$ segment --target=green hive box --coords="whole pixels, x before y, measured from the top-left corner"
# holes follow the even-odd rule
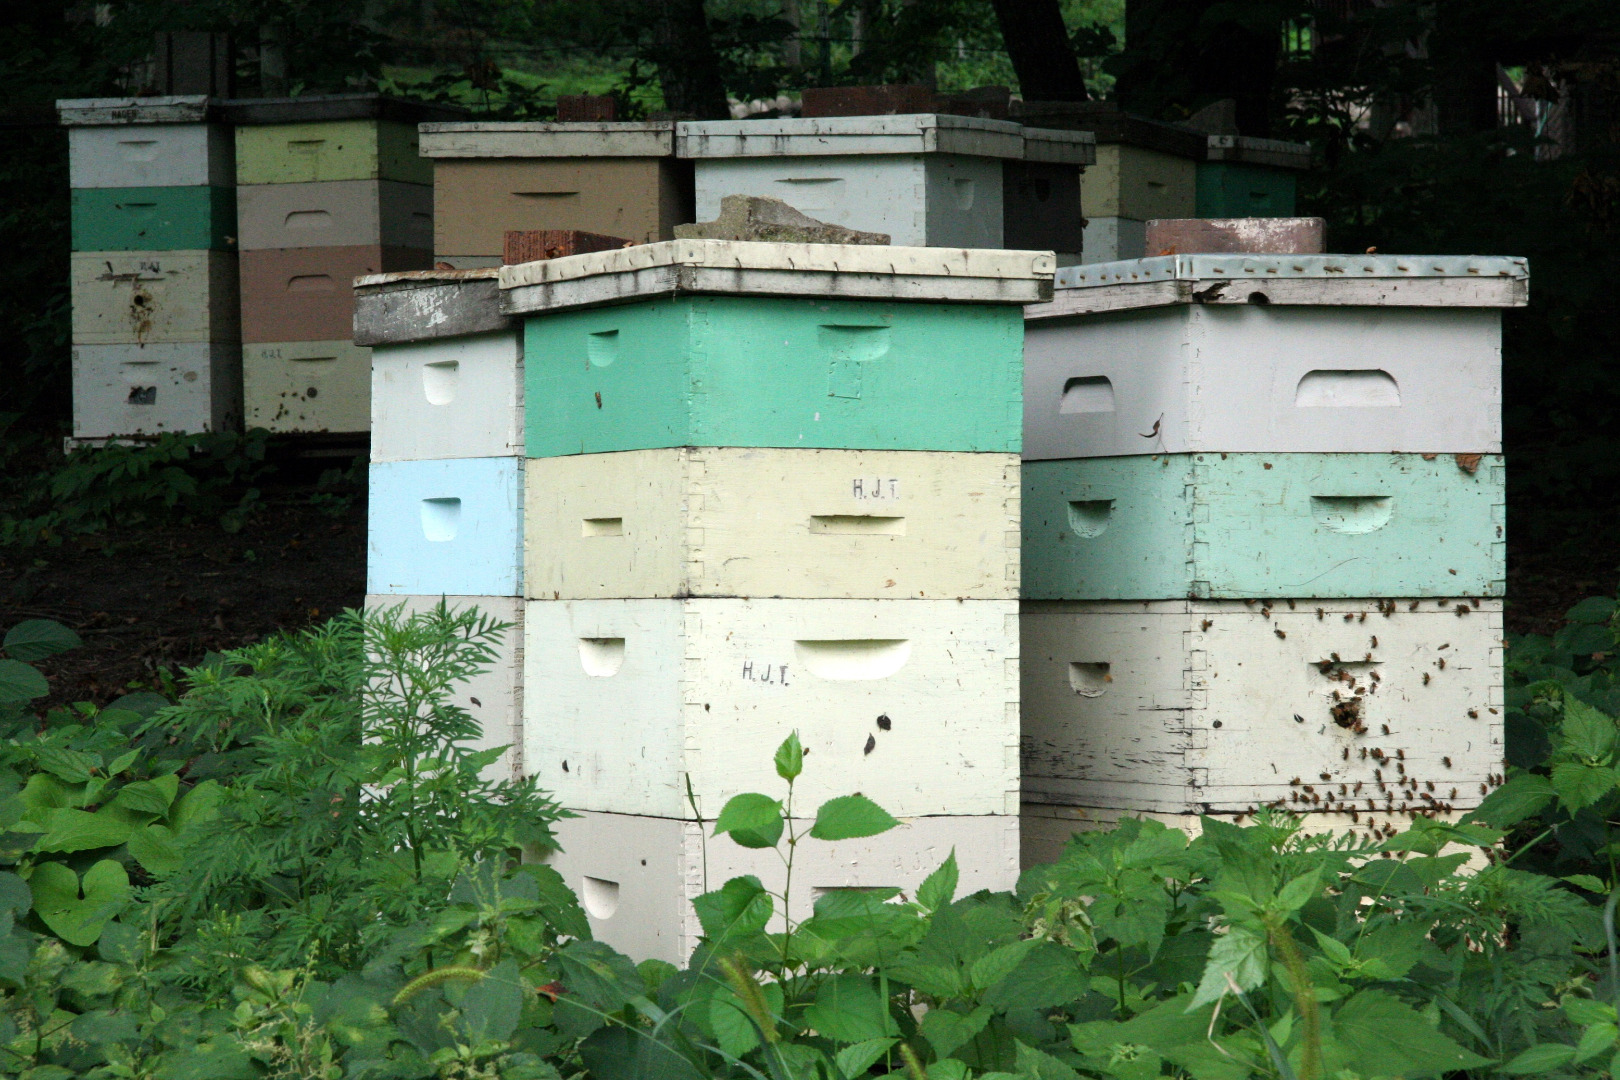
[[[239,127],[236,132],[237,184],[318,182],[381,179],[423,184],[432,184],[432,162],[419,156],[417,125],[387,120],[349,119]]]
[[[1114,600],[1501,596],[1505,588],[1504,473],[1501,455],[1335,454],[1230,454],[1202,453],[1024,462],[1023,470],[1023,593],[1026,599]]]
[[[1196,216],[1203,218],[1292,217],[1296,212],[1297,171],[1238,162],[1202,162],[1196,168]]]
[[[915,303],[757,296],[675,296],[616,306],[558,311],[527,319],[525,341],[527,453],[539,457],[692,445],[1005,452],[1017,452],[1021,446],[1022,309],[1014,304]]]
[[[71,197],[71,226],[73,251],[181,250],[235,250],[236,217],[234,188],[215,186],[180,186],[172,187],[102,188],[73,189]]]

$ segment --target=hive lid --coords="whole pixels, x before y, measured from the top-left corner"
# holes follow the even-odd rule
[[[337,94],[278,98],[234,99],[220,103],[226,120],[239,125],[254,125],[361,120],[367,119],[414,123],[432,120],[447,120],[467,116],[467,110],[458,106],[435,104],[377,94]]]
[[[423,123],[420,127],[420,152],[423,157],[454,159],[474,158],[667,157],[675,154],[675,124],[674,120],[627,122],[508,122],[477,121]]]
[[[1156,151],[1194,160],[1203,160],[1207,154],[1207,136],[1203,133],[1124,112],[1114,102],[1060,102],[1014,101],[1013,118],[1034,127],[1081,130],[1093,133],[1099,145],[1120,144]]]
[[[1207,160],[1214,162],[1237,162],[1301,170],[1310,168],[1312,148],[1307,144],[1237,135],[1208,135]]]
[[[505,311],[529,313],[638,301],[681,294],[799,296],[812,298],[1026,304],[1050,297],[1056,258],[1052,252],[813,244],[792,244],[706,240],[676,240],[503,267],[498,273]]]
[[[220,100],[204,95],[63,99],[55,102],[62,126],[98,126],[132,124],[197,123],[219,119]]]
[[[1024,156],[1025,161],[1085,165],[1094,164],[1096,160],[1096,136],[1094,132],[1025,127],[1023,131],[1024,137]]]
[[[724,158],[941,153],[1020,160],[1025,154],[1023,128],[1015,122],[943,114],[921,113],[890,115],[681,122],[676,129],[676,154],[683,158],[706,159]]]
[[[498,285],[499,266],[461,270],[424,270],[365,275],[355,279],[354,343],[363,346],[391,345],[512,329],[518,322],[502,310]]]
[[[1476,256],[1190,254],[1164,256],[1066,267],[1056,273],[1054,300],[1026,309],[1027,320],[1176,304],[1252,304],[1359,306],[1520,307],[1528,302],[1528,266],[1525,258]]]

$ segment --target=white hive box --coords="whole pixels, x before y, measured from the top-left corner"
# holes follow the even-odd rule
[[[532,459],[526,464],[526,590],[531,599],[709,596],[832,598],[926,598],[1017,599],[1020,522],[1019,463],[1014,454],[750,448],[674,448]]]
[[[1030,460],[1188,452],[1499,452],[1501,447],[1501,310],[1527,303],[1527,269],[1524,259],[1478,257],[1181,255],[1060,269],[1053,302],[1026,307],[1024,458]]]
[[[808,765],[797,796],[807,806],[853,791],[869,792],[896,816],[1014,814],[1018,806],[1016,601],[655,599],[639,600],[529,601],[527,608],[525,766],[567,808],[688,818],[687,779],[704,816],[712,818],[735,793],[775,790],[771,751],[794,729],[807,749]]]
[[[73,188],[173,187],[178,186],[232,186],[235,174],[233,133],[228,126],[212,122],[215,110],[210,99],[201,95],[145,98],[77,99],[56,102],[62,124],[69,127],[69,179]]]
[[[521,456],[524,452],[523,343],[520,321],[501,314],[495,270],[462,273],[437,271],[378,275],[360,279],[356,289],[356,341],[373,346],[371,374],[371,455],[373,462],[433,458]]]
[[[1433,806],[1476,807],[1490,778],[1504,770],[1502,601],[1427,600],[1279,601],[1271,608],[1239,601],[1025,602],[1022,618],[1023,786],[1025,803],[1176,814],[1245,812],[1275,801],[1298,812],[1390,813]]]
[[[786,886],[784,866],[776,851],[745,849],[727,837],[704,836],[711,828],[671,819],[588,812],[553,826],[563,850],[547,859],[579,897],[595,936],[637,960],[654,959],[683,964],[696,946],[702,930],[690,901],[704,892],[718,890],[731,878],[752,874],[777,893]],[[1012,815],[916,817],[877,837],[828,843],[809,838],[796,847],[789,915],[796,923],[809,916],[819,895],[837,889],[899,888],[908,896],[955,851],[959,874],[957,897],[981,890],[1011,891],[1018,874],[1018,818]],[[760,790],[779,797],[784,784]],[[806,777],[816,768],[812,758],[806,760]],[[781,930],[780,904],[772,931]],[[808,829],[809,821],[795,821],[795,829]]]
[[[276,433],[350,433],[366,431],[370,420],[370,350],[343,340],[252,343],[242,346],[245,420],[248,427],[261,427]]]
[[[239,341],[240,331],[236,253],[197,250],[150,252],[75,252],[71,257],[72,331],[75,344],[170,344]]]
[[[677,126],[676,154],[694,160],[697,219],[716,219],[724,195],[742,194],[777,197],[814,218],[852,228],[889,234],[894,245],[981,248],[1003,248],[1004,211],[1002,162],[1026,160],[1023,126],[1005,121],[932,114],[698,122],[683,123]],[[1093,159],[1095,148],[1090,136],[1079,132],[1042,132],[1028,158],[1048,163],[1072,162],[1076,169]]]
[[[99,439],[131,435],[153,435],[174,432],[214,432],[238,429],[242,415],[241,355],[239,347],[230,343],[199,343],[191,344],[115,345],[75,345],[72,352],[75,439]]]
[[[368,593],[520,597],[522,581],[522,458],[491,458],[373,462],[370,468],[368,511]]]
[[[372,594],[366,597],[366,609],[403,607],[405,616],[432,609],[442,600],[453,613],[473,608],[498,622],[509,624],[496,650],[498,655],[494,665],[458,686],[450,697],[453,703],[467,710],[482,728],[482,737],[472,744],[472,749],[483,750],[506,745],[510,748],[499,760],[487,767],[482,775],[490,781],[522,778],[522,708],[523,604],[517,597],[440,595],[422,596]]]

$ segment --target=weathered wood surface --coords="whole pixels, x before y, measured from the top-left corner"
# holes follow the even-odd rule
[[[241,348],[233,343],[197,343],[193,344],[109,345],[76,344],[71,352],[75,439],[102,439],[133,435],[229,431],[241,426]]]
[[[252,343],[244,345],[242,364],[246,425],[280,433],[363,433],[370,429],[370,349],[343,340]]]
[[[1208,135],[1207,161],[1216,162],[1238,162],[1297,170],[1309,169],[1313,152],[1309,144],[1237,135]]]
[[[675,121],[599,122],[433,122],[420,125],[422,156],[435,159],[491,158],[551,158],[668,157],[675,153]]]
[[[452,121],[467,115],[467,110],[459,106],[398,98],[377,94],[359,93],[354,94],[306,95],[288,98],[233,99],[221,103],[225,117],[233,124],[247,126],[362,120],[380,120],[412,125],[426,121],[437,122]]]
[[[529,703],[524,765],[565,807],[687,818],[687,778],[702,814],[711,821],[728,798],[741,792],[776,790],[769,752],[796,729],[813,763],[796,784],[796,797],[809,806],[852,791],[881,792],[883,805],[897,816],[1016,813],[1018,802],[1017,725],[1017,604],[1011,601],[650,599],[528,602],[525,682]]]
[[[57,101],[56,106],[61,124],[69,127],[88,126],[199,123],[218,118],[220,100],[204,95],[169,95],[171,96],[62,99]]]
[[[1196,210],[1196,163],[1187,158],[1121,143],[1109,143],[1097,147],[1095,163],[1087,168],[1081,191],[1082,212],[1087,219],[1121,217],[1142,221],[1156,218],[1194,217]]]
[[[74,342],[82,344],[171,344],[239,341],[238,256],[232,251],[115,251],[111,252],[74,252],[71,257],[72,329]]]
[[[1023,594],[1026,598],[1103,600],[1184,597],[1243,598],[1500,595],[1505,592],[1505,472],[1500,455],[1338,454],[1217,454],[1211,452],[1026,462],[1024,469]]]
[[[368,593],[520,596],[522,587],[522,459],[510,457],[373,462],[370,467],[368,511]]]
[[[526,592],[535,600],[707,596],[823,598],[927,598],[1016,599],[1018,593],[1019,491],[1016,455],[924,452],[703,447],[529,459],[526,468]]]
[[[1504,770],[1502,601],[1456,599],[1271,602],[1163,601],[1140,603],[1025,602],[1022,615],[1023,777],[1025,802],[1173,814],[1242,812],[1270,802],[1301,812],[1349,811],[1387,821],[1410,810],[1475,807]]]
[[[1024,137],[1024,152],[1023,157],[1024,161],[1090,166],[1097,161],[1097,139],[1093,132],[1024,127],[1023,131]]]
[[[379,346],[373,351],[371,369],[371,461],[383,461],[465,457],[521,456],[524,452],[522,338],[516,327],[490,332]]]
[[[364,346],[461,337],[466,335],[520,329],[522,321],[501,311],[501,293],[497,285],[498,267],[451,271],[431,270],[369,275],[355,279],[354,341]]]
[[[681,122],[677,127],[676,152],[681,157],[699,159],[745,157],[833,156],[911,154],[953,154],[978,157],[1023,159],[1025,142],[1022,125],[1006,121],[926,113],[897,115]]]
[[[1154,219],[1147,222],[1145,242],[1148,251],[1182,253],[1321,254],[1325,249],[1325,219],[1318,217],[1201,217],[1182,219]]]
[[[1025,322],[1024,457],[1031,460],[1184,452],[1360,452],[1495,453],[1501,450],[1501,311],[1488,308],[1431,308],[1212,306],[1167,303],[1153,308],[1097,312],[1065,320],[1036,319]],[[1168,293],[1188,283],[1161,281],[1131,287]]]
[[[1109,262],[1142,257],[1146,252],[1145,221],[1117,216],[1096,216],[1087,215],[1085,219],[1082,264]],[[1089,182],[1083,180],[1082,191]]]
[[[736,876],[755,875],[773,892],[785,888],[785,868],[775,851],[742,848],[727,837],[705,839],[697,822],[588,811],[554,826],[563,850],[547,859],[580,898],[595,937],[638,960],[657,959],[679,964],[689,958],[702,933],[690,900]],[[1007,891],[1015,887],[1018,871],[1018,817],[1011,815],[916,817],[877,837],[800,845],[796,853],[788,917],[800,922],[812,913],[814,902],[827,890],[890,887],[913,897],[918,886],[954,852],[959,872],[958,896],[981,890]],[[809,828],[810,820],[794,820],[795,832]],[[770,929],[781,931],[781,912]]]

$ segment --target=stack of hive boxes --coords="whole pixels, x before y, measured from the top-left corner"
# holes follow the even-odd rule
[[[581,230],[643,243],[672,239],[674,225],[692,221],[691,164],[676,159],[674,121],[618,122],[427,122],[421,126],[421,152],[433,166],[435,260],[456,268],[491,267],[502,264],[504,234],[508,231]]]
[[[74,439],[93,442],[120,437],[234,429],[242,417],[231,131],[217,121],[217,103],[202,95],[124,99],[82,99],[57,102],[61,120],[69,129],[73,253],[72,258]]]
[[[429,268],[432,264],[432,166],[418,155],[417,122],[454,112],[369,94],[232,101],[229,114],[236,125],[237,228],[241,250],[243,369],[246,424],[276,432],[364,433],[369,428],[369,351],[351,342],[353,311],[352,279],[362,275]]]
[[[501,313],[495,270],[395,272],[357,280],[354,343],[371,351],[372,401],[367,606],[421,610],[443,601],[453,609],[472,607],[508,625],[493,667],[461,689],[462,702],[483,724],[485,747],[511,746],[509,753],[488,771],[494,778],[522,775],[522,563],[523,347],[520,321]]]
[[[1298,174],[1311,166],[1310,145],[1238,135],[1208,135],[1206,159],[1196,166],[1196,214],[1202,218],[1291,217],[1296,211]]]
[[[1054,302],[1030,308],[1026,350],[1024,486],[1023,726],[1026,859],[1050,858],[1073,829],[1128,813],[1167,815],[1195,828],[1196,813],[1243,815],[1267,805],[1309,814],[1314,827],[1389,830],[1414,813],[1446,815],[1474,806],[1502,773],[1503,468],[1500,453],[1500,310],[1526,303],[1528,274],[1522,259],[1192,254],[1063,270]]]
[[[1060,263],[1078,262],[1083,236],[1080,192],[1081,169],[1096,159],[1095,139],[1087,132],[1044,130],[992,119],[927,113],[680,123],[677,134],[677,155],[693,162],[697,220],[715,220],[725,195],[742,194],[778,198],[816,219],[854,229],[888,234],[894,244],[985,249],[1024,248],[1056,250]]]
[[[784,793],[771,765],[777,743],[797,729],[808,754],[793,806],[807,816],[826,798],[863,790],[908,824],[883,838],[801,846],[797,916],[821,888],[915,885],[955,847],[965,888],[1009,887],[1017,868],[1017,540],[1022,308],[1049,291],[1050,254],[681,240],[503,268],[504,309],[525,316],[524,770],[580,817],[560,823],[558,868],[581,895],[597,935],[636,956],[682,960],[697,939],[690,898],[742,872],[782,885],[776,856],[717,840],[704,851],[703,828],[737,792]]]

